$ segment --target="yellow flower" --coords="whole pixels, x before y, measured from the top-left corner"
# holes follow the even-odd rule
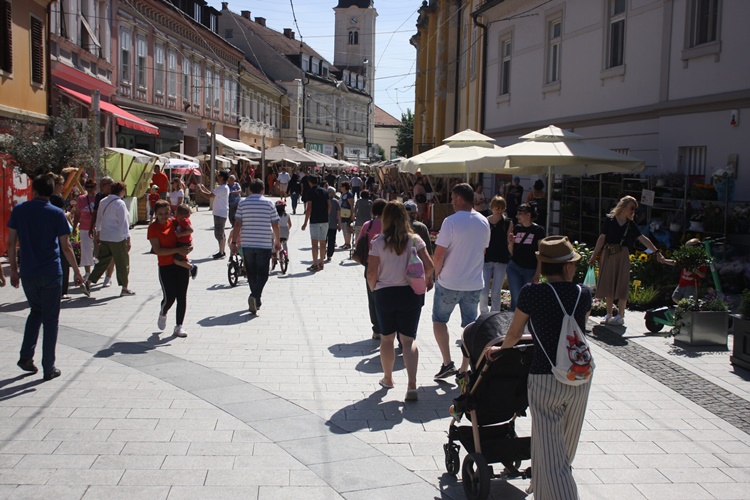
[[[630,262],[632,263],[636,260],[635,255],[632,255],[632,253],[629,257]]]
[[[644,253],[639,256],[639,260],[642,262],[646,262],[649,260],[649,256],[646,254]]]

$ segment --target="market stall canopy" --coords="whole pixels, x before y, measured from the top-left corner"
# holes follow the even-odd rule
[[[261,156],[261,151],[239,141],[233,140],[226,137],[222,135],[217,133],[216,136],[216,141],[223,146],[231,149],[240,154],[247,154],[255,156]],[[211,138],[211,133],[207,132],[208,137]]]
[[[299,163],[320,163],[320,161],[306,150],[298,148],[293,148],[283,144],[272,148],[270,148],[265,150],[265,161],[272,161],[284,159],[295,161]]]
[[[102,169],[116,181],[125,183],[127,196],[139,198],[144,194],[150,185],[154,166],[158,158],[135,151],[121,148],[103,148],[103,153],[101,159]]]
[[[298,162],[284,158],[270,162],[270,164],[275,165],[281,163],[288,163],[297,166],[299,165],[299,162]]]
[[[319,159],[319,163],[323,164],[329,168],[346,168],[349,166],[349,162],[342,161],[314,150],[308,150],[307,153]]]
[[[118,125],[143,132],[150,135],[159,136],[159,129],[150,123],[124,110],[113,104],[104,101],[100,101],[100,110],[114,116]],[[91,97],[59,85],[57,85],[58,88],[72,97],[90,106],[91,104]]]
[[[583,136],[559,128],[552,125],[520,137],[523,141],[503,148],[500,157],[491,158],[489,157],[467,160],[467,171],[474,172],[535,175],[551,174],[568,175],[594,175],[604,173],[634,173],[642,171],[645,167],[644,161],[612,151],[603,147],[585,141]]]
[[[236,163],[236,161],[226,157],[219,155],[215,155],[216,162],[223,165],[221,168],[229,169],[232,164]],[[197,157],[198,160],[207,164],[210,164],[211,156],[207,154],[204,154]]]
[[[503,149],[493,144],[495,139],[468,129],[443,140],[444,144],[401,162],[399,167],[403,172],[416,173],[418,169],[424,175],[439,174],[458,174],[467,172],[467,163],[473,160],[483,159],[500,159]]]
[[[163,155],[158,154],[144,149],[135,148],[131,149],[136,152],[141,153],[148,156],[153,157],[157,159],[157,164],[161,164],[169,162],[169,158]]]
[[[259,165],[259,162],[243,156],[236,156],[235,159],[238,160],[247,162],[251,165]]]
[[[172,158],[180,158],[191,162],[198,163],[199,163],[199,161],[196,157],[190,156],[182,153],[170,151],[163,154],[166,156]]]

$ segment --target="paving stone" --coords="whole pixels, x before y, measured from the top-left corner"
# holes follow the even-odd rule
[[[50,476],[54,473],[55,469],[42,469],[34,468],[32,469],[10,469],[0,470],[0,484],[9,485],[38,484],[37,485],[45,484],[49,480]]]
[[[289,486],[285,487],[267,486],[259,486],[258,500],[295,500],[302,498],[309,500],[325,500],[342,499],[343,497],[330,487],[320,486]]]
[[[170,486],[139,486],[121,485],[119,486],[92,486],[88,488],[82,500],[98,500],[104,498],[108,500],[131,500],[136,498],[140,500],[166,500],[170,490]]]
[[[670,481],[661,471],[661,469],[653,468],[640,468],[636,469],[628,468],[592,468],[591,470],[602,483],[607,484],[634,484],[657,483],[669,483]],[[580,464],[575,463],[577,471]]]
[[[50,485],[54,484],[61,485],[117,485],[125,471],[123,470],[95,470],[97,469],[79,470],[61,469],[54,472],[47,482]]]
[[[95,469],[137,470],[142,469],[159,469],[164,461],[165,456],[151,455],[100,455],[90,468]]]
[[[330,485],[337,491],[343,494],[353,491],[422,482],[419,478],[388,457],[374,457],[337,462],[335,468],[327,464],[319,464],[311,465],[310,469]],[[377,470],[377,474],[372,472]]]
[[[715,498],[726,500],[742,500],[747,499],[747,492],[750,491],[750,482],[745,483],[709,483],[700,485]]]
[[[167,456],[162,464],[161,469],[165,470],[167,469],[196,470],[233,469],[235,461],[235,456]]]
[[[11,498],[19,498],[33,500],[47,500],[51,498],[58,500],[78,500],[83,496],[86,491],[86,486],[62,485],[21,485],[12,492]]]
[[[54,455],[28,455],[24,457],[15,465],[16,469],[89,469],[96,459],[96,455]]]
[[[258,497],[258,486],[236,486],[232,487],[226,486],[173,486],[170,491],[168,500],[204,500],[210,498],[214,498],[226,500],[256,500]]]
[[[154,430],[159,422],[157,419],[133,418],[102,418],[96,426],[96,429],[127,430]]]
[[[206,470],[147,470],[127,470],[119,482],[120,485],[132,485],[155,486],[168,485],[166,486],[179,485],[203,485],[206,478]]]
[[[290,470],[268,470],[242,469],[240,470],[209,470],[205,483],[208,486],[258,486],[262,485],[283,486],[289,485],[290,477]]]
[[[648,499],[663,500],[696,500],[711,499],[714,497],[700,485],[693,483],[686,483],[682,484],[638,484],[634,486]]]
[[[54,454],[59,455],[118,455],[123,449],[126,443],[120,442],[97,442],[75,441],[62,442],[54,451]]]
[[[148,442],[127,442],[121,452],[121,455],[154,455],[163,457],[166,455],[186,455],[191,444],[188,442],[167,442],[169,443],[159,442],[154,443]]]

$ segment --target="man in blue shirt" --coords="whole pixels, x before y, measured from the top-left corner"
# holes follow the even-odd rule
[[[50,380],[62,374],[55,366],[55,355],[62,285],[61,250],[73,270],[76,284],[81,285],[84,281],[80,273],[73,250],[68,239],[71,229],[63,211],[49,203],[49,198],[53,194],[55,183],[52,175],[44,174],[36,177],[32,184],[34,199],[14,207],[7,225],[9,229],[7,250],[11,268],[10,273],[12,286],[18,288],[21,282],[30,307],[25,329],[18,366],[25,371],[37,373],[38,369],[32,362],[41,326],[44,325],[42,368],[44,380]],[[19,273],[16,245],[19,241],[22,265]]]

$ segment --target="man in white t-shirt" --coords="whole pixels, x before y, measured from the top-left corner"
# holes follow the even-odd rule
[[[283,167],[278,176],[280,195],[281,198],[284,202],[286,199],[288,189],[288,185],[291,179],[290,174]]]
[[[456,305],[460,307],[462,328],[476,320],[480,294],[484,285],[483,274],[485,249],[489,246],[490,236],[490,227],[486,217],[473,210],[474,192],[469,184],[461,183],[453,187],[451,200],[455,213],[444,220],[436,242],[436,248],[433,258],[435,266],[436,280],[432,317],[434,334],[443,359],[441,368],[434,378],[443,379],[455,374],[456,369],[451,357],[447,324]]]
[[[351,178],[350,182],[352,187],[352,192],[358,200],[359,199],[363,181],[362,180],[358,173],[354,173]]]
[[[225,227],[229,212],[229,195],[230,191],[227,182],[229,175],[226,171],[219,171],[216,175],[216,180],[217,184],[213,192],[208,190],[204,185],[198,184],[198,189],[206,196],[213,199],[214,235],[218,242],[219,252],[211,256],[215,259],[220,259],[225,257],[225,246],[226,242]]]

